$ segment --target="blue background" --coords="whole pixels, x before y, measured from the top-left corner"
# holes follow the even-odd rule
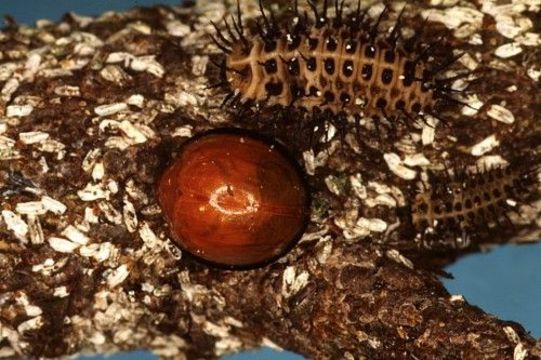
[[[541,308],[540,304],[541,292],[541,244],[524,246],[507,246],[498,248],[487,254],[477,254],[468,256],[445,269],[454,275],[455,279],[443,281],[451,294],[463,294],[468,302],[479,306],[488,312],[506,320],[513,320],[523,324],[535,338],[541,337]],[[0,16],[8,14],[12,16],[19,22],[31,24],[36,20],[43,18],[57,21],[65,12],[72,11],[86,15],[95,15],[108,10],[123,10],[131,7],[158,4],[179,4],[177,0],[135,0],[0,0]],[[298,360],[303,358],[297,355],[285,352],[279,353],[269,349],[263,349],[257,352],[248,352],[223,358],[229,360],[277,360]],[[140,351],[120,354],[107,358],[112,360],[131,359],[135,358],[143,360],[156,359],[150,353]],[[83,356],[78,360],[102,360],[102,356]]]

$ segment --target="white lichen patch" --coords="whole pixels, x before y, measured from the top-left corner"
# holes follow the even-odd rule
[[[498,167],[503,167],[508,165],[508,162],[499,155],[487,155],[479,157],[476,162],[474,167],[468,170],[474,171],[478,171],[478,169],[492,169]]]
[[[148,223],[144,222],[141,226],[139,230],[139,235],[148,249],[161,249],[163,244],[162,245],[163,242],[154,232],[150,227]]]
[[[209,57],[206,55],[201,56],[199,55],[195,55],[193,56],[192,57],[192,73],[196,76],[203,76],[206,72],[209,61]]]
[[[520,338],[514,329],[510,326],[505,326],[504,325],[503,330],[509,340],[510,341],[515,344],[519,343],[520,342]]]
[[[475,93],[471,95],[468,95],[464,100],[464,102],[468,105],[462,107],[461,113],[465,116],[471,117],[477,114],[484,104]]]
[[[0,160],[11,160],[20,158],[20,154],[19,153],[15,148],[15,144],[16,142],[12,139],[8,137],[0,135]]]
[[[500,58],[506,59],[517,55],[521,53],[523,50],[520,44],[513,42],[514,43],[509,43],[499,46],[495,51],[495,55]]]
[[[285,297],[283,298],[288,298],[298,292],[305,287],[308,283],[309,277],[309,273],[303,269],[299,274],[294,266],[288,266],[284,271],[282,277],[282,289],[281,294]]]
[[[23,144],[28,145],[34,144],[36,143],[40,143],[48,139],[49,138],[49,134],[44,132],[38,131],[35,131],[31,132],[27,132],[19,133],[19,139]]]
[[[515,346],[513,354],[513,360],[523,360],[527,359],[528,355],[528,351],[526,347],[521,343],[519,343]]]
[[[387,251],[386,252],[386,256],[390,259],[396,262],[405,266],[410,269],[414,268],[413,262],[401,254],[398,250],[392,249]]]
[[[38,216],[30,215],[27,216],[28,224],[28,232],[30,239],[31,244],[35,245],[39,245],[43,243],[44,243],[44,236],[40,221]]]
[[[164,95],[165,103],[170,105],[175,108],[185,107],[189,105],[192,106],[196,106],[202,102],[194,93],[183,90],[178,90],[174,92],[169,92]]]
[[[43,152],[56,154],[55,155],[57,156],[55,156],[57,160],[61,160],[64,158],[65,154],[65,148],[66,146],[61,142],[60,141],[49,138],[38,143],[38,149]]]
[[[135,95],[131,95],[126,101],[127,104],[138,107],[139,108],[144,108],[145,98],[143,95],[139,94],[133,94]]]
[[[329,236],[325,236],[319,240],[316,246],[317,253],[316,254],[316,258],[321,265],[325,264],[332,253],[333,247],[332,238]]]
[[[330,192],[336,195],[339,195],[343,193],[345,184],[343,180],[337,176],[329,175],[324,180],[327,187]]]
[[[25,244],[28,241],[26,237],[28,230],[28,226],[26,222],[17,214],[9,210],[2,210],[2,216],[8,230],[12,231],[15,237]]]
[[[119,285],[126,280],[130,273],[128,266],[125,264],[121,264],[123,265],[118,266],[115,270],[111,271],[106,277],[107,284],[109,288],[113,288]]]
[[[134,126],[131,122],[127,120],[123,120],[119,125],[119,128],[124,134],[126,136],[136,144],[140,144],[146,142],[148,138],[147,137],[144,132],[141,131],[138,127]]]
[[[405,205],[405,198],[401,190],[396,187],[373,181],[369,181],[367,185],[367,190],[369,195],[364,199],[363,198],[363,203],[369,207],[382,206],[393,208]]]
[[[480,142],[471,147],[471,154],[474,156],[481,156],[491,151],[495,148],[499,146],[500,142],[497,138],[495,134],[492,134]]]
[[[23,292],[18,292],[13,295],[13,297],[16,303],[24,308],[24,312],[26,316],[31,317],[35,317],[40,315],[43,313],[42,309],[38,306],[32,304],[29,299],[27,294]]]
[[[460,26],[464,24],[473,26],[478,29],[481,27],[483,19],[483,13],[471,7],[457,6],[453,6],[443,9],[430,9],[422,11],[423,18],[427,18],[434,22],[441,22],[448,28],[454,30],[459,29]]]
[[[102,242],[104,243],[94,244],[96,243],[85,245],[86,246],[81,246],[79,250],[79,254],[84,257],[91,257],[99,263],[114,259],[118,253],[118,249],[112,243],[108,242]]]
[[[122,215],[120,211],[116,209],[112,203],[104,201],[100,201],[99,203],[98,201],[98,207],[100,210],[101,214],[108,222],[113,224],[120,225],[122,222]]]
[[[479,62],[471,55],[467,53],[465,53],[458,61],[466,68],[471,71],[474,71],[479,66]],[[453,83],[453,88],[455,88],[455,86]]]
[[[370,232],[375,232],[380,233],[384,232],[387,228],[387,223],[381,219],[375,218],[367,219],[369,218],[360,217],[362,218],[359,218],[356,224],[357,227],[364,228],[368,230]]]
[[[405,156],[404,160],[404,164],[409,167],[425,167],[431,164],[430,163],[430,162],[423,153],[416,153],[414,154],[409,154]]]
[[[118,84],[122,84],[128,82],[133,78],[129,74],[124,71],[120,66],[116,65],[106,65],[100,72],[100,76],[107,81]]]
[[[118,102],[118,103],[107,104],[98,106],[94,109],[95,114],[99,116],[109,116],[125,110],[128,109],[128,105],[126,103],[122,102]]]
[[[124,204],[122,212],[125,226],[130,233],[132,233],[136,231],[138,226],[138,221],[137,214],[135,208],[135,207],[131,201],[126,197],[124,199]]]
[[[25,332],[33,330],[36,330],[40,328],[44,325],[44,322],[42,316],[37,316],[25,321],[24,321],[17,326],[17,331],[21,334],[25,333]]]
[[[101,199],[106,199],[108,196],[108,192],[104,190],[101,186],[102,185],[96,184],[88,183],[85,187],[84,189],[77,191],[77,193],[79,197],[82,201],[93,201]]]
[[[416,177],[417,173],[416,171],[404,166],[403,162],[400,158],[400,156],[395,153],[387,153],[383,156],[390,170],[396,175],[403,179],[408,180],[412,180]]]
[[[193,136],[193,127],[190,125],[184,125],[186,126],[181,126],[174,129],[171,134],[172,137],[188,137],[188,138]]]
[[[325,165],[327,162],[330,155],[329,151],[322,151],[315,155],[313,149],[311,149],[303,152],[304,166],[306,171],[308,175],[315,175],[316,169]]]
[[[537,33],[528,32],[515,38],[516,42],[524,46],[529,47],[536,47],[541,45],[541,35]]]
[[[62,253],[72,253],[81,245],[79,244],[63,238],[57,237],[50,237],[48,240],[49,245],[56,251]]]
[[[191,32],[191,30],[189,26],[177,20],[173,20],[165,23],[165,26],[167,31],[171,36],[178,37],[183,37],[187,35]]]
[[[9,117],[23,117],[27,116],[31,114],[34,108],[32,105],[28,104],[24,105],[11,105],[6,107],[6,116]]]
[[[64,214],[67,210],[67,206],[61,202],[52,198],[48,196],[42,196],[41,200],[42,204],[46,210],[58,215]]]
[[[342,230],[342,234],[345,240],[350,241],[355,241],[366,238],[370,233],[369,229],[365,227],[361,226],[357,226],[356,222],[358,218],[358,208],[353,206],[353,207],[350,206],[348,210],[342,215],[334,218],[334,224]]]
[[[453,303],[464,303],[465,301],[464,296],[459,294],[455,295],[451,295],[449,299],[450,302]]]
[[[492,105],[487,112],[487,115],[491,118],[498,121],[509,125],[514,123],[515,119],[515,118],[512,112],[504,107],[500,105]]]
[[[426,118],[427,118],[426,123],[422,125],[421,140],[422,145],[425,146],[429,146],[433,144],[434,142],[436,131],[436,127],[438,123],[438,120],[433,117],[428,115]]]
[[[66,97],[78,97],[81,95],[79,86],[63,85],[64,86],[59,86],[54,89],[54,93],[59,96]]]
[[[105,174],[105,166],[103,162],[99,161],[98,163],[97,161],[92,169],[91,175],[92,179],[96,182],[98,182],[103,179],[103,178]]]
[[[72,225],[69,225],[60,233],[64,236],[71,241],[80,245],[85,245],[89,242],[89,238],[82,232],[79,229]]]
[[[156,60],[154,55],[150,55],[146,56],[137,57],[133,58],[130,64],[130,68],[134,71],[141,72],[146,72],[159,78],[163,77],[165,70],[161,64]]]
[[[95,164],[101,155],[101,151],[98,147],[89,151],[88,152],[85,156],[82,162],[81,166],[84,171],[88,173],[92,170]]]
[[[40,201],[31,201],[29,202],[23,202],[17,203],[15,209],[17,213],[27,215],[42,215],[46,213],[47,211],[42,202]]]

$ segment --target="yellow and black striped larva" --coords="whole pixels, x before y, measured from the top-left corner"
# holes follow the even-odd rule
[[[344,1],[334,1],[334,17],[328,17],[329,3],[325,0],[321,9],[312,0],[306,0],[313,13],[312,17],[300,11],[296,0],[292,9],[293,14],[285,23],[279,22],[273,12],[265,9],[259,0],[261,17],[255,22],[255,30],[250,32],[243,23],[239,4],[237,9],[238,15],[231,17],[231,25],[226,18],[223,32],[215,23],[216,33],[213,37],[215,43],[226,54],[222,65],[222,86],[229,92],[223,104],[237,108],[255,108],[276,107],[288,113],[292,110],[299,110],[314,117],[323,115],[342,126],[349,116],[354,116],[357,125],[362,116],[377,119],[385,118],[392,124],[394,119],[408,125],[419,119],[423,120],[428,115],[442,119],[436,110],[441,102],[458,102],[451,88],[451,83],[464,73],[446,79],[443,74],[459,57],[451,55],[442,59],[435,59],[436,50],[441,47],[441,40],[426,44],[414,39],[408,41],[401,39],[401,25],[402,11],[393,27],[384,33],[378,29],[381,22],[388,14],[389,10],[386,6],[376,21],[370,20],[366,10],[361,10],[360,2],[350,11],[344,10]]]
[[[532,159],[527,162],[521,161],[513,162],[507,166],[493,167],[489,169],[478,169],[472,172],[461,171],[450,176],[448,171],[444,171],[445,175],[432,173],[428,183],[423,183],[419,192],[415,197],[408,215],[412,225],[422,245],[430,248],[441,247],[449,247],[462,248],[467,247],[476,236],[490,234],[493,229],[501,229],[505,227],[515,227],[509,215],[512,211],[519,215],[518,205],[532,202],[532,197],[539,197],[533,189],[539,185],[539,174],[541,167],[538,160]]]

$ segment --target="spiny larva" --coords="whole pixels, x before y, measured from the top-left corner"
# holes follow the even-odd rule
[[[266,10],[259,0],[260,16],[250,31],[243,21],[239,2],[236,16],[231,16],[230,22],[225,17],[223,30],[213,22],[216,32],[212,37],[215,43],[226,55],[219,65],[222,71],[222,79],[218,85],[226,89],[227,93],[223,104],[231,107],[258,111],[269,107],[288,114],[292,110],[298,110],[314,118],[322,116],[343,127],[349,116],[353,117],[357,126],[362,117],[388,120],[391,124],[399,122],[409,125],[418,120],[426,120],[427,115],[444,120],[438,112],[439,104],[462,103],[456,97],[451,86],[454,81],[469,74],[464,72],[445,78],[444,73],[461,55],[435,58],[436,49],[441,48],[442,38],[429,44],[417,40],[420,34],[409,40],[401,39],[403,9],[393,27],[385,31],[379,29],[381,21],[389,15],[390,9],[386,6],[376,20],[372,20],[362,8],[360,2],[348,9],[343,1],[336,1],[330,6],[327,0],[319,8],[314,1],[306,0],[313,16],[300,9],[296,0],[290,10],[291,16],[279,21],[272,10]],[[334,16],[329,15],[332,8]]]

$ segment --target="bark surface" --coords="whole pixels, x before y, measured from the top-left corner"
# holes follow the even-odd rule
[[[414,199],[421,168],[412,164],[408,170],[417,172],[416,180],[407,180],[387,165],[385,154],[395,153],[400,159],[425,157],[424,168],[438,167],[445,158],[463,166],[516,158],[540,148],[541,3],[517,0],[507,4],[486,0],[416,2],[407,8],[404,35],[418,33],[424,16],[431,19],[425,42],[444,34],[450,45],[466,54],[457,66],[475,69],[469,101],[481,110],[455,108],[452,126],[437,125],[433,142],[421,145],[431,131],[425,127],[402,129],[395,140],[367,139],[368,149],[360,150],[352,134],[322,137],[310,146],[310,134],[298,127],[298,119],[273,120],[265,111],[256,118],[239,119],[227,109],[219,108],[224,92],[208,88],[219,76],[211,61],[222,56],[207,35],[213,32],[209,20],[219,21],[234,5],[204,0],[195,5],[138,9],[91,18],[68,14],[58,23],[39,21],[33,28],[10,23],[0,32],[0,185],[2,215],[0,219],[0,358],[54,358],[77,353],[106,352],[146,348],[167,359],[214,359],[224,354],[263,345],[281,347],[315,359],[524,359],[541,357],[541,345],[517,323],[501,321],[445,290],[440,280],[441,268],[461,255],[492,244],[540,239],[541,225],[539,189],[533,193],[531,206],[520,207],[522,217],[512,216],[515,226],[496,230],[463,249],[437,250],[418,246],[400,219],[398,208]],[[155,188],[158,177],[184,140],[204,130],[224,126],[246,127],[281,139],[308,171],[313,198],[312,220],[303,239],[288,255],[267,267],[246,271],[223,271],[199,263],[173,245],[156,201]],[[259,15],[255,4],[245,3],[242,10],[246,19]],[[392,24],[399,11],[396,3],[383,26]],[[375,2],[369,16],[380,14],[381,4]],[[483,139],[489,147],[477,152]]]

